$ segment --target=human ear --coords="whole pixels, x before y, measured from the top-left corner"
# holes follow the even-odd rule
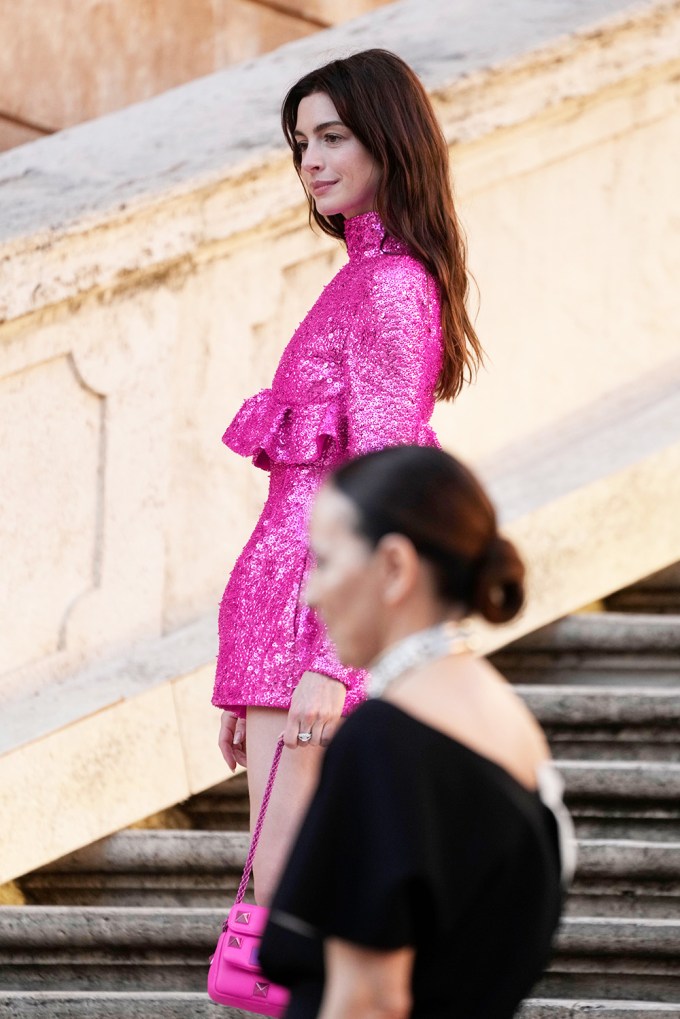
[[[404,601],[416,586],[420,565],[417,553],[412,543],[405,536],[398,534],[387,534],[380,540],[378,548],[381,575],[383,604],[392,608]]]

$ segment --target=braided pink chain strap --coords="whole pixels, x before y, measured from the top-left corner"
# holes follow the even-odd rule
[[[283,733],[278,740],[271,767],[267,784],[264,793],[257,821],[253,833],[244,869],[235,900],[235,905],[240,904],[243,900],[248,883],[251,875],[253,862],[260,836],[273,786],[280,760],[284,744]]]

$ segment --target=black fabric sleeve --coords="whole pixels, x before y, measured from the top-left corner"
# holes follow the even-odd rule
[[[417,841],[403,806],[409,769],[403,765],[403,747],[390,731],[387,721],[368,704],[359,708],[347,721],[326,753],[320,783],[295,844],[272,905],[273,918],[278,912],[310,924],[320,937],[337,937],[350,942],[381,949],[393,949],[414,943],[414,917],[425,891]]]

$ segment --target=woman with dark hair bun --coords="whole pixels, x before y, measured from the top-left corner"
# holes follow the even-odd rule
[[[467,615],[478,614],[495,623],[513,618],[522,605],[524,568],[515,547],[498,533],[494,508],[474,475],[451,456],[438,449],[403,446],[363,456],[332,473],[316,500],[309,533],[315,562],[305,596],[324,621],[344,664],[369,671],[369,699],[342,725],[326,754],[318,787],[276,891],[259,957],[266,974],[292,991],[286,1019],[510,1019],[544,968],[561,910],[564,885],[573,871],[573,832],[544,735],[528,709],[489,663],[471,655],[460,624]]]
[[[365,673],[341,664],[314,610],[298,602],[309,568],[306,528],[313,497],[330,469],[356,455],[402,442],[435,447],[438,441],[429,423],[436,399],[452,399],[475,372],[482,351],[465,306],[468,287],[465,249],[451,194],[447,146],[426,93],[414,72],[397,55],[375,48],[334,61],[305,75],[289,90],[282,107],[282,127],[309,204],[310,221],[345,245],[350,258],[323,292],[288,344],[270,387],[245,402],[224,435],[225,444],[271,474],[269,494],[261,516],[232,573],[220,606],[219,647],[213,703],[223,709],[219,743],[228,766],[247,765],[252,819],[257,817],[276,741],[283,729],[286,745],[255,863],[255,897],[260,904],[267,904],[292,837],[314,787],[323,750],[342,719],[365,698]]]
[[[445,603],[457,606],[460,617],[477,614],[494,623],[508,622],[519,612],[524,600],[524,566],[514,546],[498,533],[494,507],[476,478],[462,463],[438,450],[404,446],[387,450],[379,457],[367,456],[353,461],[335,471],[333,477],[334,488],[348,497],[358,511],[360,532],[375,545],[389,532],[398,532],[408,537],[419,554],[430,563],[440,596]]]

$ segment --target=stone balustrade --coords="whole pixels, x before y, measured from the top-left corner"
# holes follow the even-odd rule
[[[509,530],[528,553],[532,598],[524,619],[502,636],[483,636],[489,649],[680,558],[678,503],[680,452],[676,323],[680,317],[677,166],[680,161],[680,3],[604,1],[534,4],[524,0],[462,8],[429,0],[406,0],[143,103],[0,156],[0,697],[3,703],[0,809],[11,838],[2,849],[0,880],[22,873],[218,781],[224,767],[212,747],[218,714],[208,707],[217,605],[229,569],[259,510],[266,477],[224,450],[218,439],[241,400],[268,382],[285,341],[344,256],[338,244],[308,230],[300,189],[278,131],[278,103],[294,77],[330,56],[378,44],[395,50],[412,63],[430,90],[450,144],[457,195],[482,300],[476,324],[488,353],[486,370],[455,404],[438,407],[435,422],[445,445],[477,465],[491,486]]]

